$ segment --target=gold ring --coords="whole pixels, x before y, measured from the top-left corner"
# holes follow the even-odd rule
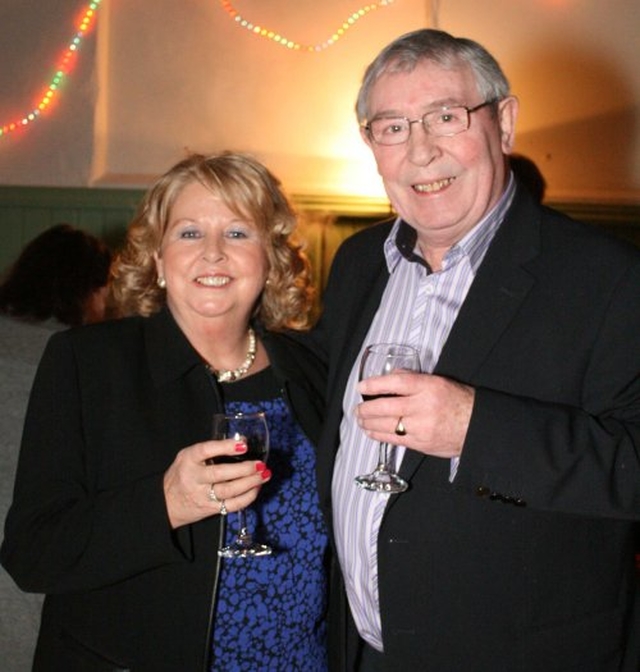
[[[211,483],[208,496],[209,500],[213,502],[217,502],[220,503],[220,501],[217,497],[214,490],[214,483]]]
[[[394,430],[396,435],[400,436],[404,436],[408,433],[407,432],[402,420],[402,416],[400,416],[398,420],[398,422]]]

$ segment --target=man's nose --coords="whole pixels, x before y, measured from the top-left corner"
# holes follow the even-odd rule
[[[429,132],[428,128],[425,124],[423,119],[411,120],[410,123],[411,132],[407,141],[408,147],[408,155],[410,160],[417,165],[426,165],[432,161],[434,157],[439,154],[438,138]]]

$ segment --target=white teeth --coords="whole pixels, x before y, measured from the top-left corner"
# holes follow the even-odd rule
[[[449,178],[437,181],[425,184],[417,184],[413,185],[413,189],[419,192],[427,193],[436,192],[444,188],[453,182],[455,178]]]
[[[203,285],[213,287],[220,287],[225,285],[230,282],[230,278],[226,276],[204,276],[196,278],[196,282]]]

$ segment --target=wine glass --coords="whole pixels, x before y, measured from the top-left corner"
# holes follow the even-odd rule
[[[226,463],[250,460],[260,460],[266,463],[269,447],[269,432],[264,411],[247,413],[238,412],[225,414],[214,414],[213,425],[213,439],[222,439],[233,438],[238,440],[244,439],[248,449],[245,453],[231,456],[223,456],[215,458],[215,463]],[[229,558],[239,558],[270,555],[272,550],[269,546],[255,541],[247,527],[245,510],[241,509],[237,511],[238,521],[238,530],[235,538],[232,543],[218,550],[218,556]]]
[[[394,343],[378,343],[369,345],[365,348],[360,364],[359,377],[360,381],[375,376],[386,375],[398,370],[420,371],[420,361],[418,351],[412,346]],[[396,473],[393,464],[394,453],[388,443],[381,442],[379,446],[378,463],[374,471],[368,474],[357,476],[354,481],[361,487],[368,490],[385,493],[398,493],[406,491],[408,487],[408,483]],[[396,396],[391,394],[382,395],[363,395],[364,401],[384,396]]]

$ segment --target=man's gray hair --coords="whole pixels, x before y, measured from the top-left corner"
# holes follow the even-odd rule
[[[466,38],[457,38],[443,31],[432,29],[420,29],[401,36],[386,46],[366,69],[358,95],[356,105],[356,111],[358,122],[362,124],[369,120],[369,100],[371,89],[380,76],[385,73],[402,72],[411,72],[419,62],[432,61],[446,68],[453,68],[467,62],[474,73],[479,93],[484,100],[501,100],[510,94],[510,85],[500,66],[493,56],[477,42]]]

